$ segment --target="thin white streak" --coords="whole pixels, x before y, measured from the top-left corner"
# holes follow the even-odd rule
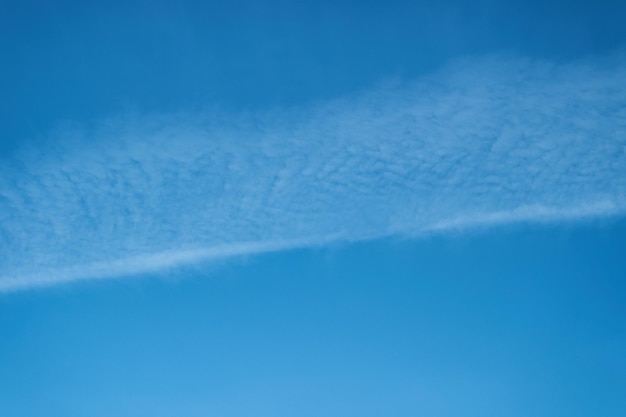
[[[260,243],[256,242],[188,250],[170,251],[159,253],[130,257],[107,262],[101,262],[85,265],[80,265],[18,278],[5,278],[0,281],[0,292],[8,292],[26,288],[39,288],[81,280],[117,278],[164,271],[178,266],[214,260],[222,260],[238,256],[259,254],[304,247],[315,246],[310,242],[303,244],[298,242]]]

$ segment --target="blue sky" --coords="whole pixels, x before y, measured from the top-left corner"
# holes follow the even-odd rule
[[[0,415],[249,416],[486,416],[622,416],[626,410],[625,264],[620,253],[625,244],[626,178],[626,7],[616,2],[235,2],[230,5],[174,2],[1,2],[0,136]]]

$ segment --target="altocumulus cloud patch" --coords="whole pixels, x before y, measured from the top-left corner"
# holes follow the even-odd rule
[[[501,58],[467,59],[417,81],[379,88],[363,94],[307,107],[244,115],[207,113],[117,117],[85,126],[58,128],[40,143],[31,142],[1,160],[0,197],[0,290],[12,290],[81,279],[105,278],[155,271],[190,262],[322,244],[339,240],[354,241],[395,235],[413,237],[436,231],[516,221],[552,221],[621,214],[626,208],[626,65],[622,54],[605,59],[557,65],[547,62]]]

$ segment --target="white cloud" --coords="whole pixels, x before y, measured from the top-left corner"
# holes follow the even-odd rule
[[[48,137],[0,160],[0,291],[78,280],[122,276],[160,270],[185,263],[345,240],[352,241],[389,236],[415,237],[435,231],[522,221],[556,221],[621,214],[626,208],[626,64],[621,55],[599,60],[558,65],[545,62],[501,58],[467,59],[421,80],[380,88],[353,98],[340,99],[304,108],[278,110],[255,115],[182,114],[165,116],[120,117],[85,126],[60,128]]]

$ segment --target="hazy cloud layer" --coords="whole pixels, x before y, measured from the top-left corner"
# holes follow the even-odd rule
[[[307,107],[255,114],[225,115],[214,112],[160,116],[126,116],[82,126],[66,126],[0,160],[0,291],[75,280],[121,276],[159,270],[188,262],[320,244],[341,240],[353,241],[395,235],[411,237],[434,231],[518,221],[553,221],[620,214],[626,210],[626,65],[622,55],[600,60],[559,65],[519,59],[492,58],[463,60],[419,81],[389,85],[361,95]]]

